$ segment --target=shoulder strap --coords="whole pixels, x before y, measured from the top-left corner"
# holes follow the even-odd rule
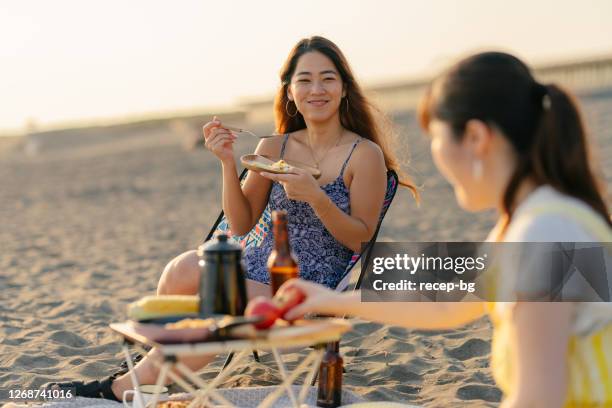
[[[356,147],[361,141],[363,139],[359,138],[353,145],[348,155],[348,156],[343,164],[343,165],[340,172],[340,177],[342,177],[346,167]]]
[[[286,146],[287,140],[288,142],[289,133],[286,133],[284,136],[284,138],[281,149],[280,154],[280,155],[281,160],[284,156],[284,154]]]

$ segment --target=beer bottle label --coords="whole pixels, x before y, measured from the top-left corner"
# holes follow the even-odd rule
[[[296,266],[271,266],[270,269],[275,273],[281,273],[292,274],[297,272],[297,270]]]

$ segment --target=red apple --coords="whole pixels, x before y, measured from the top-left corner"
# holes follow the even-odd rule
[[[248,304],[245,310],[245,316],[249,317],[252,316],[263,316],[263,320],[254,326],[258,329],[266,329],[272,326],[280,315],[280,311],[272,300],[263,296],[259,296],[252,299]]]
[[[296,287],[290,287],[282,291],[277,292],[273,300],[275,304],[279,311],[279,316],[283,318],[287,312],[304,301],[305,297],[304,293]]]

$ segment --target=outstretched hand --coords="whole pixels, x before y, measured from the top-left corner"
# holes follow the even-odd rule
[[[285,317],[288,320],[294,320],[300,318],[309,313],[334,315],[334,306],[336,306],[339,300],[339,293],[336,292],[322,285],[300,279],[293,279],[283,284],[278,291],[280,294],[290,288],[295,288],[304,294],[305,298],[303,302],[292,308],[286,312]]]

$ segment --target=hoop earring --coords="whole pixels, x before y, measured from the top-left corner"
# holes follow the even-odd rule
[[[349,102],[348,97],[347,95],[344,99],[346,100],[346,112],[349,113]]]
[[[292,114],[289,111],[289,102],[291,102],[292,101],[288,100],[287,101],[285,108],[287,115],[291,117],[295,117],[297,114],[298,112],[297,105],[294,114]]]

